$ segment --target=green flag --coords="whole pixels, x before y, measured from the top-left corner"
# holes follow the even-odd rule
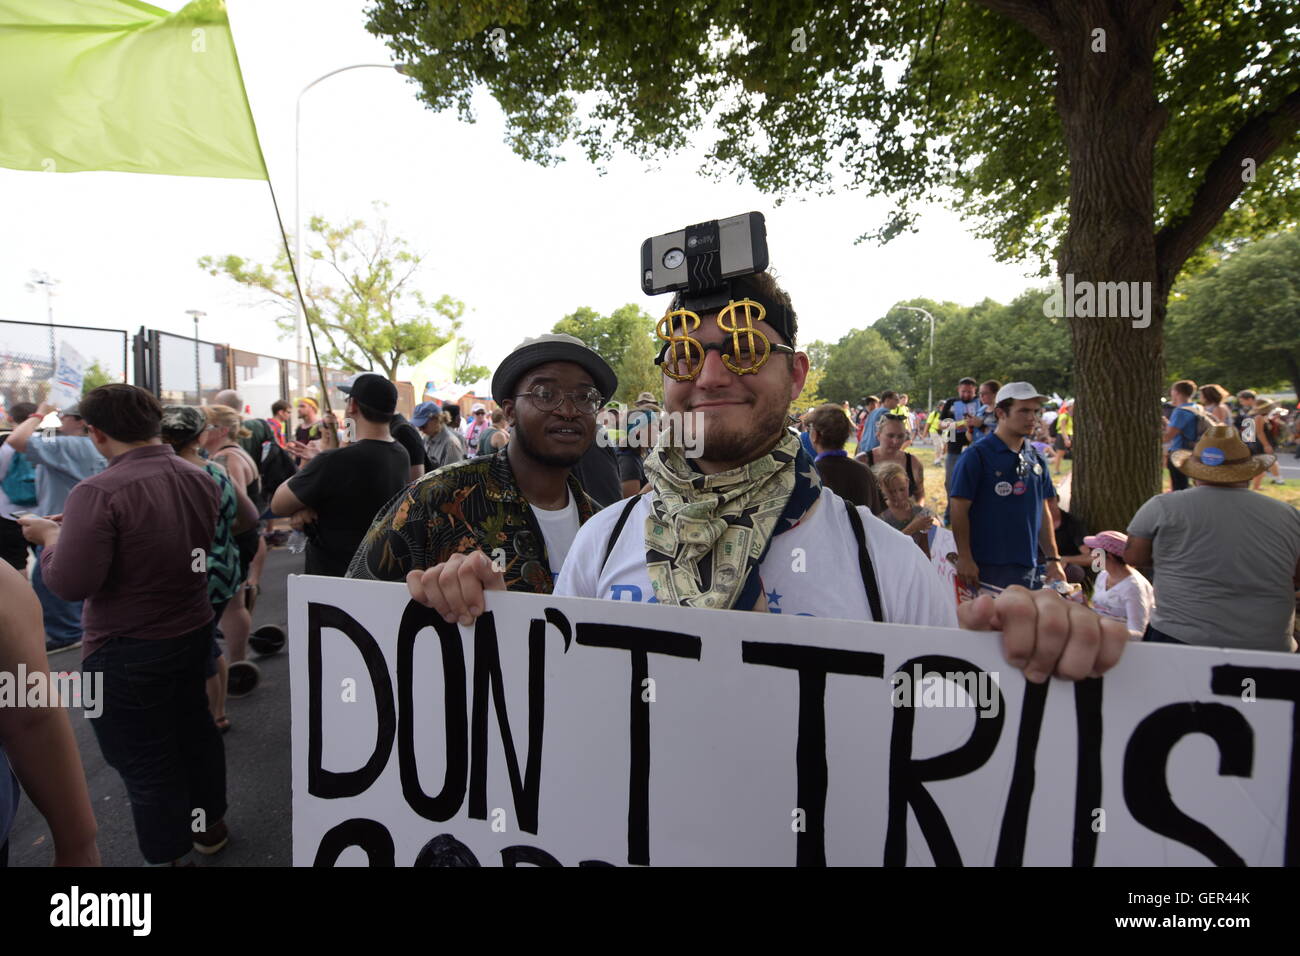
[[[0,0],[0,166],[26,170],[64,172],[97,170],[248,179],[268,179],[243,84],[224,0],[195,0],[174,14],[138,0]]]

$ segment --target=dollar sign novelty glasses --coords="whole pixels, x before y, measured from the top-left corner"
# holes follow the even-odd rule
[[[731,301],[717,314],[716,321],[720,330],[731,335],[728,341],[704,344],[690,334],[702,325],[699,315],[687,309],[677,309],[669,312],[657,323],[656,334],[665,344],[655,361],[670,378],[681,382],[695,379],[703,367],[707,351],[720,351],[723,364],[735,375],[756,374],[767,361],[772,351],[794,354],[795,349],[787,345],[771,342],[762,330],[754,328],[753,323],[763,321],[767,313],[763,305],[750,299],[738,301]]]

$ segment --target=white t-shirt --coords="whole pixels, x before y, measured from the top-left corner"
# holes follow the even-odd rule
[[[759,571],[770,612],[858,621],[872,620],[860,571],[857,543],[842,499],[823,486],[820,502],[803,522],[775,538]],[[583,525],[574,544],[572,559],[566,561],[554,588],[555,595],[655,602],[645,564],[644,527],[650,512],[649,495],[642,495],[624,526],[603,571],[601,567],[609,537],[626,503],[617,503],[600,511]],[[910,540],[859,506],[887,623],[957,627],[955,600],[920,549]]]
[[[1129,576],[1111,588],[1109,584],[1108,572],[1103,570],[1097,575],[1092,601],[1094,609],[1103,615],[1126,623],[1132,639],[1139,640],[1146,630],[1155,601],[1154,591],[1151,585],[1139,571],[1130,568]]]
[[[577,506],[570,493],[567,504],[563,509],[551,511],[542,509],[530,504],[533,514],[537,521],[544,538],[553,576],[558,575],[565,564],[565,560],[580,526]]]

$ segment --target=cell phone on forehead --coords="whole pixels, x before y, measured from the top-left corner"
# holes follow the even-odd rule
[[[729,279],[766,270],[769,262],[764,215],[758,212],[749,212],[741,215],[700,223],[644,240],[641,249],[641,284],[646,295],[656,295],[674,291],[704,292],[720,288]]]

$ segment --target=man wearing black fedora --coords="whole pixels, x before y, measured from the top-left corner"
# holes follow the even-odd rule
[[[381,510],[348,568],[348,578],[406,580],[414,595],[431,589],[457,589],[460,574],[502,575],[506,589],[551,594],[553,583],[580,525],[598,509],[571,472],[592,444],[596,433],[595,415],[617,388],[616,374],[600,356],[572,335],[548,334],[525,340],[502,361],[492,378],[492,395],[514,429],[512,440],[495,454],[445,466],[412,483]]]
[[[1193,448],[1170,452],[1170,463],[1195,483],[1193,488],[1154,496],[1141,507],[1130,522],[1124,560],[1131,566],[1154,566],[1155,606],[1144,639],[1148,641],[1241,649],[1292,651],[1295,647],[1292,636],[1296,590],[1300,583],[1300,510],[1250,490],[1249,483],[1273,464],[1273,455],[1253,455],[1234,427],[1219,424],[1207,430]]]

